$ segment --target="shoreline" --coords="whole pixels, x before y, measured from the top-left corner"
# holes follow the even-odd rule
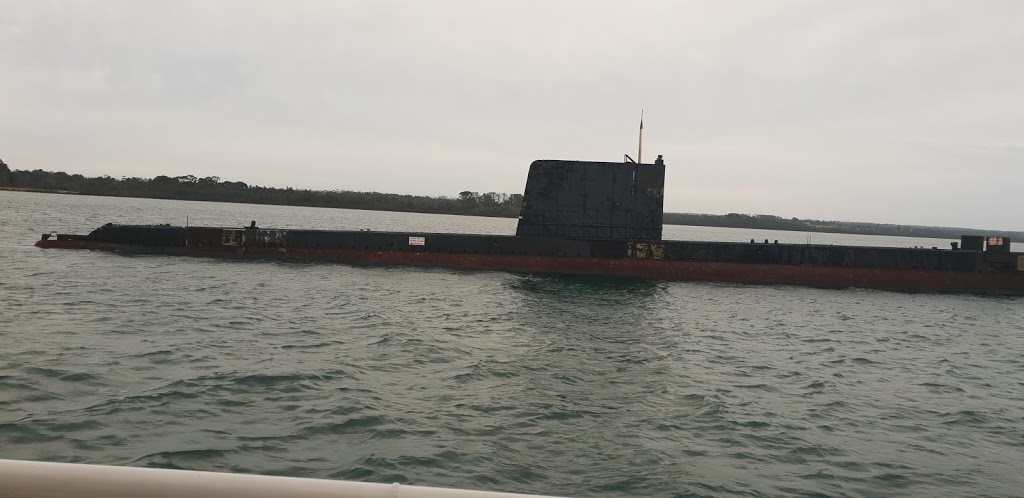
[[[753,224],[673,223],[665,220],[664,225],[760,230],[792,231],[797,232],[884,236],[917,238],[958,239],[963,234],[979,234],[1009,237],[1013,240],[1024,241],[1024,232],[947,227],[909,226],[921,231],[879,230],[863,230],[844,229],[840,226],[806,227],[772,227]],[[235,204],[241,204],[320,208],[331,209],[349,209],[367,211],[485,217],[490,218],[517,218],[509,215],[487,215],[458,212],[449,212],[425,210],[404,210],[382,209],[370,207],[332,206],[320,206],[298,203],[259,203],[236,201],[224,199],[185,199],[179,198],[136,195],[113,195],[93,194],[70,191],[41,189],[24,187],[0,187],[0,191],[89,196],[94,197],[113,197],[164,200],[188,202],[221,202]],[[728,215],[713,215],[686,213],[665,213],[666,218],[676,215],[692,215],[725,219]],[[843,223],[859,223],[857,222],[839,222]],[[819,221],[817,220],[800,220],[804,221]]]

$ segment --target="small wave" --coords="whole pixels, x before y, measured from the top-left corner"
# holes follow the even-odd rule
[[[221,459],[233,452],[236,450],[209,449],[192,449],[190,450],[165,451],[149,454],[137,459],[131,463],[143,463],[148,467],[154,467],[178,469],[183,469],[212,460]]]
[[[905,475],[894,473],[883,473],[872,477],[873,479],[884,483],[887,487],[900,488],[905,488],[910,486],[914,481]]]
[[[811,343],[815,343],[834,342],[833,339],[827,338],[810,338],[806,339],[801,339],[801,342]]]
[[[571,411],[567,410],[552,410],[533,417],[534,420],[570,420],[584,418],[593,414],[593,412],[575,410]]]
[[[357,481],[374,481],[380,479],[374,479],[377,474],[375,469],[365,467],[357,466],[335,473],[330,476],[333,479]],[[400,480],[396,480],[393,482],[401,482],[405,479]]]
[[[318,349],[332,346],[343,343],[339,341],[327,341],[329,342],[324,342],[308,344],[294,344],[284,345],[280,347],[283,349],[296,349],[300,350],[313,349]]]
[[[0,440],[9,444],[35,444],[58,440],[63,438],[62,435],[45,432],[32,427],[25,423],[9,423],[7,424],[0,424]]]
[[[88,420],[72,421],[58,423],[54,422],[42,424],[46,430],[63,434],[81,431],[95,430],[107,427],[107,426],[93,419],[86,419]]]
[[[386,428],[384,429],[378,429],[373,432],[369,439],[372,440],[404,440],[413,437],[431,437],[437,434],[437,431],[431,430],[416,430],[397,428]]]
[[[771,423],[765,421],[751,420],[749,421],[734,421],[730,423],[734,426],[752,429],[758,429],[770,427]]]
[[[40,376],[50,378],[59,378],[63,376],[72,373],[67,371],[63,370],[40,367],[29,367],[25,368],[25,372],[32,375]]]
[[[756,384],[742,384],[734,385],[733,387],[741,389],[761,390],[768,392],[776,392],[779,390],[777,388],[769,384],[763,383]]]
[[[147,358],[157,356],[164,356],[173,355],[175,352],[168,350],[156,350],[158,351],[153,351],[137,354],[133,356],[140,358]]]
[[[494,366],[477,364],[470,367],[468,371],[463,371],[448,378],[458,383],[468,383],[476,380],[480,380],[490,378],[511,378],[520,375],[517,372],[507,368],[498,368]],[[572,382],[563,379],[575,379],[575,377],[561,374],[556,374],[553,378],[560,381],[571,384]]]
[[[145,411],[153,405],[161,405],[176,401],[195,399],[201,397],[202,393],[178,389],[159,392],[147,392],[108,399],[85,409],[88,413],[108,415],[124,412]]]
[[[5,390],[30,390],[34,389],[32,385],[19,377],[0,375],[0,389]]]
[[[735,459],[740,460],[759,462],[765,462],[768,460],[763,456],[759,455],[749,452],[735,452],[731,454],[730,453],[730,457]]]
[[[848,455],[848,452],[839,448],[820,445],[807,445],[803,446],[799,446],[788,450],[788,453],[796,455],[807,455],[821,457],[843,457]]]
[[[803,386],[803,389],[810,390],[816,392],[821,392],[827,389],[835,386],[835,383],[828,381],[815,381]]]
[[[305,375],[292,374],[280,375],[258,374],[253,374],[240,377],[233,379],[232,383],[245,386],[258,387],[264,387],[277,386],[283,384],[292,385],[296,385],[302,382],[310,379],[310,377]]]
[[[492,404],[488,405],[480,404],[460,404],[455,406],[458,408],[463,408],[478,413],[490,414],[504,412],[521,409],[520,407],[511,405]]]
[[[70,443],[73,448],[82,451],[107,451],[112,448],[124,446],[130,441],[123,437],[115,435],[103,435],[96,437],[89,437],[85,439],[70,439]]]
[[[967,392],[962,388],[958,387],[939,383],[929,382],[917,384],[919,386],[928,388],[929,391],[937,393],[956,393]]]
[[[337,423],[320,424],[308,427],[301,432],[306,435],[331,434],[348,434],[363,431],[361,430],[377,427],[385,423],[387,419],[383,416],[372,415],[348,419],[343,422]]]
[[[946,413],[941,415],[944,425],[957,425],[980,426],[987,425],[993,422],[993,418],[986,414],[977,411],[969,410]]]
[[[33,392],[19,396],[20,401],[35,402],[59,400],[64,400],[67,398],[59,394],[37,388]]]
[[[843,480],[832,473],[828,470],[824,469],[813,473],[799,475],[798,477],[802,479],[815,481],[824,480],[830,481]]]
[[[58,380],[69,382],[82,382],[84,383],[93,381],[97,381],[99,378],[95,375],[83,372],[76,372],[74,373],[69,373],[65,375],[58,377]]]

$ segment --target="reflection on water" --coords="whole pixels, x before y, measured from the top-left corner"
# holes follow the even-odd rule
[[[618,299],[628,296],[642,298],[636,304],[641,305],[665,290],[665,282],[640,279],[591,275],[561,275],[534,274],[530,275],[522,275],[506,284],[510,290],[522,292],[524,298],[554,299],[574,301],[600,299],[611,297]]]

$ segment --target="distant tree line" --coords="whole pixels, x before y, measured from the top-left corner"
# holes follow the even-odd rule
[[[681,213],[665,213],[664,222],[668,224],[699,226],[709,226],[743,228],[753,228],[777,230],[808,231],[811,226],[808,221],[795,218],[787,219],[771,215],[754,215],[731,213],[724,215]]]
[[[667,224],[794,231],[809,232],[819,232],[935,238],[958,239],[962,235],[988,235],[1009,237],[1014,240],[1024,240],[1024,232],[1019,232],[950,227],[941,227],[837,221],[829,221],[779,217],[774,215],[729,213],[725,215],[719,215],[684,213],[665,213],[663,222]]]
[[[215,176],[201,178],[191,175],[172,177],[162,175],[151,179],[132,177],[114,178],[109,176],[95,177],[39,170],[12,170],[0,159],[0,188],[20,190],[128,197],[303,206],[502,217],[518,217],[523,199],[521,194],[463,191],[455,197],[436,197],[339,190],[323,191],[287,188],[282,189],[249,185],[243,182],[224,181]],[[722,215],[683,213],[664,213],[665,224],[814,232],[823,232],[955,239],[964,234],[1005,236],[1024,241],[1024,232],[1014,232],[960,228],[813,220],[733,213]]]
[[[523,195],[491,192],[481,193],[470,191],[460,192],[457,197],[436,197],[339,190],[326,191],[286,188],[274,188],[249,185],[243,182],[224,181],[215,176],[201,178],[191,175],[172,177],[162,175],[151,179],[132,177],[114,178],[109,176],[95,177],[39,170],[12,170],[5,163],[0,168],[0,187],[22,190],[108,196],[285,205],[466,215],[504,217],[518,217]]]
[[[12,185],[13,175],[7,164],[0,160],[0,187],[7,187]]]

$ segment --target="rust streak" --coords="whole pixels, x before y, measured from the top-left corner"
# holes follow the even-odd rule
[[[390,265],[403,265],[478,270],[492,270],[531,273],[589,274],[685,281],[716,281],[755,284],[798,285],[829,288],[843,288],[852,287],[907,291],[938,291],[1011,294],[1024,294],[1024,273],[1013,271],[998,273],[797,265],[729,263],[690,261],[673,261],[651,258],[637,258],[615,259],[578,257],[440,253],[334,249],[303,249],[276,247],[231,247],[227,246],[177,247],[148,247],[92,242],[81,240],[50,240],[36,241],[38,247],[53,248],[88,249],[182,255],[208,255],[251,256],[301,260],[323,260]]]

